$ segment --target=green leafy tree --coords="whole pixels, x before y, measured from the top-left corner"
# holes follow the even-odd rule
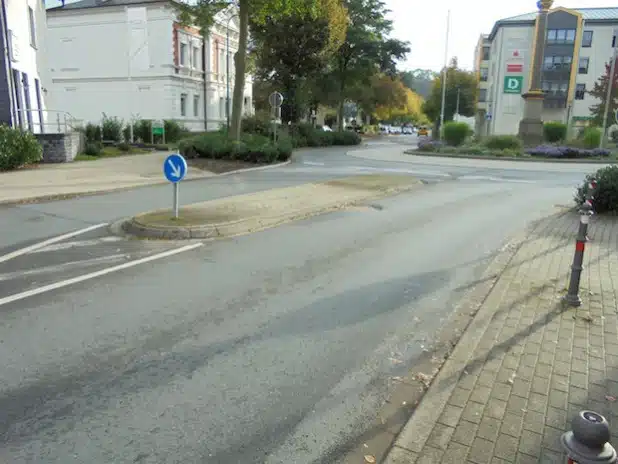
[[[215,17],[217,13],[230,6],[229,0],[195,0],[192,4],[178,2],[174,3],[178,11],[178,20],[181,25],[186,26],[193,26],[198,27],[204,43],[206,43],[211,30],[215,22]],[[204,118],[205,130],[208,130],[208,109],[207,100],[206,96],[204,99]],[[207,83],[205,79],[204,84],[204,94],[207,95]],[[206,57],[202,56],[205,61],[206,63]]]
[[[457,105],[457,96],[459,92],[459,114],[469,117],[475,115],[475,110],[477,90],[477,81],[474,73],[462,70],[458,68],[457,60],[453,59],[446,71],[447,71],[447,81],[444,120],[449,121],[453,120]],[[434,78],[431,93],[423,105],[423,111],[429,119],[435,122],[439,120],[441,110],[443,77],[440,75]]]
[[[602,126],[603,118],[605,110],[607,97],[608,86],[611,67],[610,63],[606,63],[605,68],[605,72],[595,83],[592,90],[588,93],[600,102],[590,107],[590,112],[595,125]],[[608,115],[609,122],[618,108],[618,72],[614,73],[611,93],[610,104]],[[618,70],[618,60],[617,58],[616,69]]]
[[[396,64],[398,60],[403,58],[410,51],[406,43],[388,37],[392,30],[392,22],[386,19],[387,10],[383,0],[343,0],[343,4],[347,9],[349,17],[349,23],[345,39],[339,50],[335,55],[321,83],[325,84],[320,90],[320,99],[329,103],[335,103],[338,110],[338,128],[343,130],[343,121],[344,105],[346,101],[353,100],[357,93],[359,88],[370,86],[372,78],[379,73],[393,75],[397,73]]]
[[[401,73],[401,79],[405,86],[417,93],[420,97],[427,99],[431,94],[433,82],[438,74],[431,70],[416,69],[412,71],[405,71]]]

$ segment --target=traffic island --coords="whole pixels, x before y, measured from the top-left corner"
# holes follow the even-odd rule
[[[241,235],[262,230],[289,222],[357,205],[369,201],[413,190],[423,185],[421,181],[413,177],[401,175],[361,175],[318,183],[314,183],[231,197],[194,204],[179,208],[177,219],[172,209],[159,210],[138,215],[124,222],[121,227],[125,233],[142,238],[175,240],[220,238]]]

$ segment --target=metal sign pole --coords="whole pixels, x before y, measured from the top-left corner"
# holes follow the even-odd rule
[[[175,219],[178,219],[179,215],[179,182],[175,182],[177,183],[173,183],[173,214]]]

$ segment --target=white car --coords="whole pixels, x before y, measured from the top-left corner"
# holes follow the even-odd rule
[[[414,133],[414,131],[412,127],[408,126],[402,128],[402,134],[411,135],[415,134]]]
[[[329,126],[325,125],[323,126],[322,127],[323,131],[330,132],[332,132],[332,130]]]

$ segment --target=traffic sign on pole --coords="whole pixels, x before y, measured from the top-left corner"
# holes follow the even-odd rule
[[[284,99],[283,95],[276,91],[272,93],[271,93],[269,97],[269,102],[271,107],[274,108],[278,108],[282,106]]]
[[[179,183],[186,176],[188,169],[187,163],[184,157],[179,154],[171,154],[165,159],[163,169],[164,175],[167,180],[173,184],[173,208],[174,218],[178,218],[179,212]]]

